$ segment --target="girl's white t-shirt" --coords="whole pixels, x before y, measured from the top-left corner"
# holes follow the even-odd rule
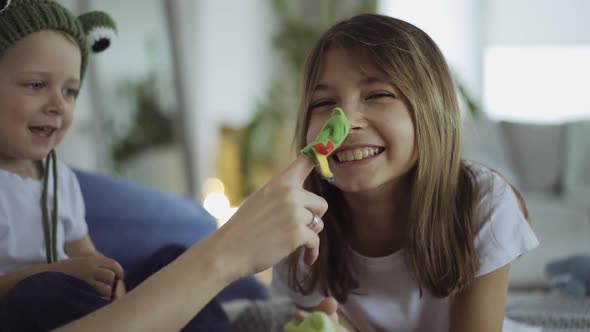
[[[38,264],[46,263],[46,255],[41,206],[41,196],[44,182],[26,177],[22,177],[11,172],[0,170],[0,276]],[[59,260],[69,258],[64,251],[64,243],[81,239],[88,231],[85,219],[85,207],[78,180],[73,171],[63,163],[58,161],[58,210],[57,251]],[[53,195],[53,178],[49,177],[48,206],[51,215]]]
[[[421,298],[419,289],[404,261],[403,249],[384,257],[366,257],[354,252],[350,258],[358,262],[359,269],[358,273],[359,289],[349,296],[346,302],[339,304],[339,310],[354,324],[358,331],[366,332],[379,331],[391,331],[402,332],[409,331],[447,332],[449,327],[450,305],[450,298],[436,298],[424,290]],[[479,168],[478,181],[493,181],[492,191],[482,197],[480,218],[482,225],[475,239],[475,246],[479,259],[480,266],[477,276],[481,276],[503,267],[524,253],[536,247],[539,243],[529,224],[520,210],[516,196],[507,183],[498,175],[484,168]],[[318,291],[306,296],[297,293],[288,287],[288,269],[284,261],[273,268],[272,286],[277,293],[289,295],[299,307],[314,307],[325,297]],[[484,220],[486,210],[492,212],[488,219]]]

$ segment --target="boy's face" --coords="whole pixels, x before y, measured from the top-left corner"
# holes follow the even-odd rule
[[[44,30],[31,34],[20,40],[0,55],[0,164],[17,162],[27,160],[42,160],[60,142],[71,125],[74,107],[80,84],[81,52],[76,43],[60,32]]]

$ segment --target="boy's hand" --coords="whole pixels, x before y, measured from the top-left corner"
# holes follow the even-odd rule
[[[113,285],[114,289],[112,289],[112,294],[111,301],[117,300],[126,294],[126,287],[123,280],[122,280],[118,278],[114,281],[116,285]]]
[[[103,298],[110,299],[115,279],[124,280],[124,273],[123,269],[117,261],[103,256],[93,255],[94,256],[75,257],[53,263],[49,267],[50,271],[60,272],[77,278],[84,281],[94,288]],[[124,291],[124,287],[120,288]]]

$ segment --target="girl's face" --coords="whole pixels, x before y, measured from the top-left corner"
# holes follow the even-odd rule
[[[27,160],[41,160],[60,142],[71,125],[74,106],[80,84],[81,52],[78,46],[62,34],[54,31],[41,31],[29,35],[18,41],[0,56],[0,167],[9,163],[17,163]]]
[[[318,84],[315,88],[309,108],[309,124],[306,137],[307,143],[311,142],[320,131],[324,123],[329,117],[332,109],[337,106],[343,109],[350,122],[350,133],[337,151],[333,153],[329,159],[330,167],[335,177],[335,185],[345,192],[363,192],[375,189],[386,189],[393,186],[412,168],[416,161],[414,131],[414,126],[409,109],[400,91],[390,83],[366,75],[361,66],[371,72],[367,65],[342,48],[333,48],[325,54]]]

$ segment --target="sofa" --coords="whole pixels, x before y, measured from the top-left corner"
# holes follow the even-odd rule
[[[547,289],[550,285],[543,270],[548,262],[575,254],[590,253],[590,120],[568,121],[561,123],[532,123],[512,121],[494,121],[483,114],[475,118],[465,115],[465,152],[467,157],[492,167],[509,179],[523,195],[527,203],[532,227],[540,241],[539,247],[519,258],[512,266],[510,284],[511,289]]]
[[[75,169],[80,184],[86,207],[86,216],[90,236],[100,252],[117,260],[127,272],[139,265],[158,249],[164,246],[174,244],[189,246],[215,231],[217,227],[215,220],[200,204],[191,199],[164,192],[107,175],[97,174]],[[232,283],[218,294],[218,300],[223,303],[228,301],[241,299],[254,300],[268,299],[267,289],[252,275]]]

